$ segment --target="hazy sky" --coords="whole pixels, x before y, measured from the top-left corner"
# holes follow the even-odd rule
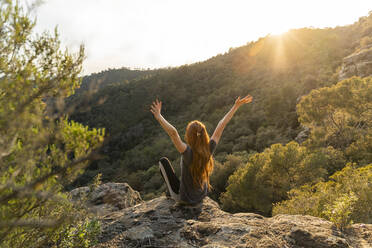
[[[279,33],[291,28],[310,27],[333,27],[339,25],[351,24],[372,10],[372,0],[226,0],[222,1],[216,0],[48,0],[36,10],[37,20],[37,31],[52,30],[57,25],[64,45],[75,51],[82,42],[85,46],[87,58],[84,63],[84,75],[110,68],[130,67],[149,68],[155,68],[181,65],[201,61],[218,54],[226,52],[230,47],[237,47],[271,33]]]

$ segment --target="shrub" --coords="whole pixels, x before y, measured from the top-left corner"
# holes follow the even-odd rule
[[[285,201],[275,204],[273,211],[273,215],[280,214],[297,214],[310,215],[325,218],[334,222],[339,228],[343,228],[349,223],[353,222],[372,223],[372,164],[364,167],[357,168],[357,164],[348,164],[345,168],[331,176],[329,182],[320,182],[312,186],[304,186],[298,189],[294,189],[289,192],[289,199]]]

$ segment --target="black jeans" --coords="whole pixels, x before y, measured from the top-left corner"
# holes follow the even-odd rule
[[[166,157],[162,157],[159,161],[159,165],[161,174],[166,184],[171,197],[172,198],[177,201],[179,201],[180,197],[179,196],[180,182],[176,175],[172,166],[170,162]]]

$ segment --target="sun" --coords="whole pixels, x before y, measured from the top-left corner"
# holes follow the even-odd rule
[[[270,34],[273,35],[281,35],[287,32],[290,29],[286,26],[274,26],[271,30]]]
[[[275,22],[266,23],[267,30],[268,30],[271,35],[281,35],[285,33],[290,29],[293,28],[293,23],[289,20],[285,18],[281,18],[283,19],[278,20]]]

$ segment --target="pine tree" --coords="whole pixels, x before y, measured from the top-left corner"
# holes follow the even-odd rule
[[[84,49],[82,45],[76,55],[61,49],[57,30],[52,34],[46,32],[38,35],[33,33],[35,23],[16,1],[0,0],[0,7],[0,247],[43,247],[47,246],[70,247],[88,247],[91,243],[90,235],[97,230],[97,223],[86,221],[78,208],[71,203],[67,194],[63,192],[64,186],[79,174],[90,159],[92,159],[103,140],[104,130],[90,129],[78,123],[68,121],[66,110],[62,100],[71,94],[80,82],[79,76],[84,58]],[[79,238],[72,237],[75,233]]]

